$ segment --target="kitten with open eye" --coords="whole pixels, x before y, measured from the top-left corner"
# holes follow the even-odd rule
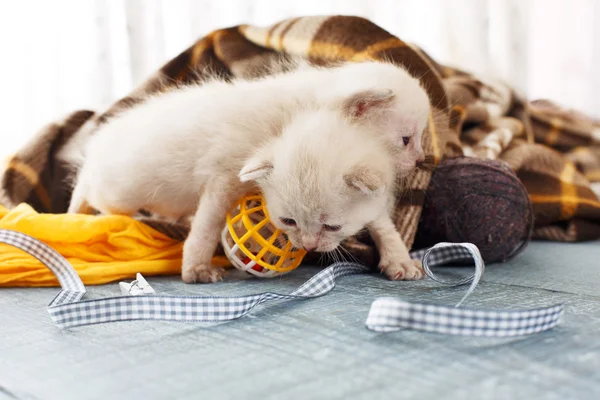
[[[408,172],[422,156],[420,137],[426,123],[429,107],[427,96],[416,80],[402,69],[389,64],[366,62],[330,68],[306,67],[252,81],[208,82],[201,86],[185,87],[151,97],[100,126],[88,140],[77,176],[69,212],[86,212],[92,208],[107,214],[132,215],[143,209],[174,219],[193,216],[189,235],[184,245],[182,279],[186,282],[214,282],[223,278],[224,270],[210,265],[224,222],[225,214],[240,196],[258,187],[263,192],[274,223],[288,233],[295,245],[318,251],[331,251],[344,239],[367,227],[372,233],[381,255],[380,269],[391,279],[416,279],[422,276],[419,266],[410,260],[406,249],[390,218],[396,175]]]

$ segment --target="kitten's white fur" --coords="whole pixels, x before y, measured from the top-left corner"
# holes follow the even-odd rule
[[[175,219],[193,216],[191,231],[185,243],[182,277],[185,282],[213,282],[221,279],[224,271],[209,265],[224,223],[224,215],[239,197],[258,186],[264,194],[273,222],[288,232],[293,244],[320,251],[332,251],[342,240],[367,226],[372,233],[381,254],[380,268],[390,279],[416,279],[422,276],[420,268],[412,261],[390,217],[394,199],[395,175],[409,172],[422,157],[421,136],[429,114],[428,97],[417,81],[398,67],[383,62],[346,63],[334,68],[319,68],[302,65],[292,71],[250,81],[210,81],[200,86],[184,87],[149,98],[143,103],[118,115],[97,130],[87,141],[84,158],[77,177],[69,212],[86,212],[91,206],[106,214],[132,215],[142,208]],[[282,219],[294,220],[296,227],[284,226]],[[324,229],[339,226],[339,231]],[[403,138],[411,138],[407,146]]]

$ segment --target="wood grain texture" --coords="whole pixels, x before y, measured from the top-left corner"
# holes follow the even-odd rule
[[[489,265],[481,284],[465,305],[474,307],[523,308],[565,302],[567,306],[562,325],[549,332],[519,339],[493,339],[443,336],[409,331],[384,334],[367,331],[364,323],[370,303],[378,296],[391,295],[443,304],[452,304],[460,299],[465,288],[444,288],[431,281],[411,282],[390,282],[377,275],[343,277],[331,294],[319,299],[266,305],[254,311],[251,316],[229,323],[208,325],[168,323],[147,321],[108,324],[61,331],[53,326],[44,306],[56,295],[57,289],[0,289],[0,399],[308,399],[367,399],[390,398],[447,399],[538,399],[600,399],[600,243],[574,244],[534,243],[525,253],[507,264]],[[211,285],[185,285],[176,278],[151,278],[150,282],[160,294],[230,295],[272,290],[286,294],[317,272],[316,268],[303,268],[283,277],[272,280],[241,280],[234,277],[223,283]],[[119,295],[118,284],[90,287],[90,298]],[[450,273],[466,272],[461,268],[451,268]]]

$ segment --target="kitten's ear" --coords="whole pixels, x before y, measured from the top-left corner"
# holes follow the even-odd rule
[[[360,120],[374,116],[379,112],[389,108],[395,97],[395,95],[392,90],[387,89],[367,90],[358,92],[345,99],[343,103],[343,111],[345,115],[354,120]]]
[[[378,194],[384,191],[386,186],[384,181],[384,177],[381,173],[363,165],[357,165],[348,173],[344,177],[345,183],[352,188],[361,192],[366,195],[373,195]]]
[[[257,157],[249,159],[245,165],[243,166],[238,175],[241,182],[255,181],[265,177],[272,171],[273,165],[271,161],[261,158]]]

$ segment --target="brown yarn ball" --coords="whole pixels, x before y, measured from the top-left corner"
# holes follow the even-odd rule
[[[469,242],[475,244],[479,249],[485,262],[505,261],[515,255],[526,246],[530,239],[533,223],[532,206],[526,190],[516,175],[504,162],[462,157],[446,160],[435,169],[429,186],[426,192],[423,210],[414,244],[413,249],[425,248],[442,241],[451,242]]]

